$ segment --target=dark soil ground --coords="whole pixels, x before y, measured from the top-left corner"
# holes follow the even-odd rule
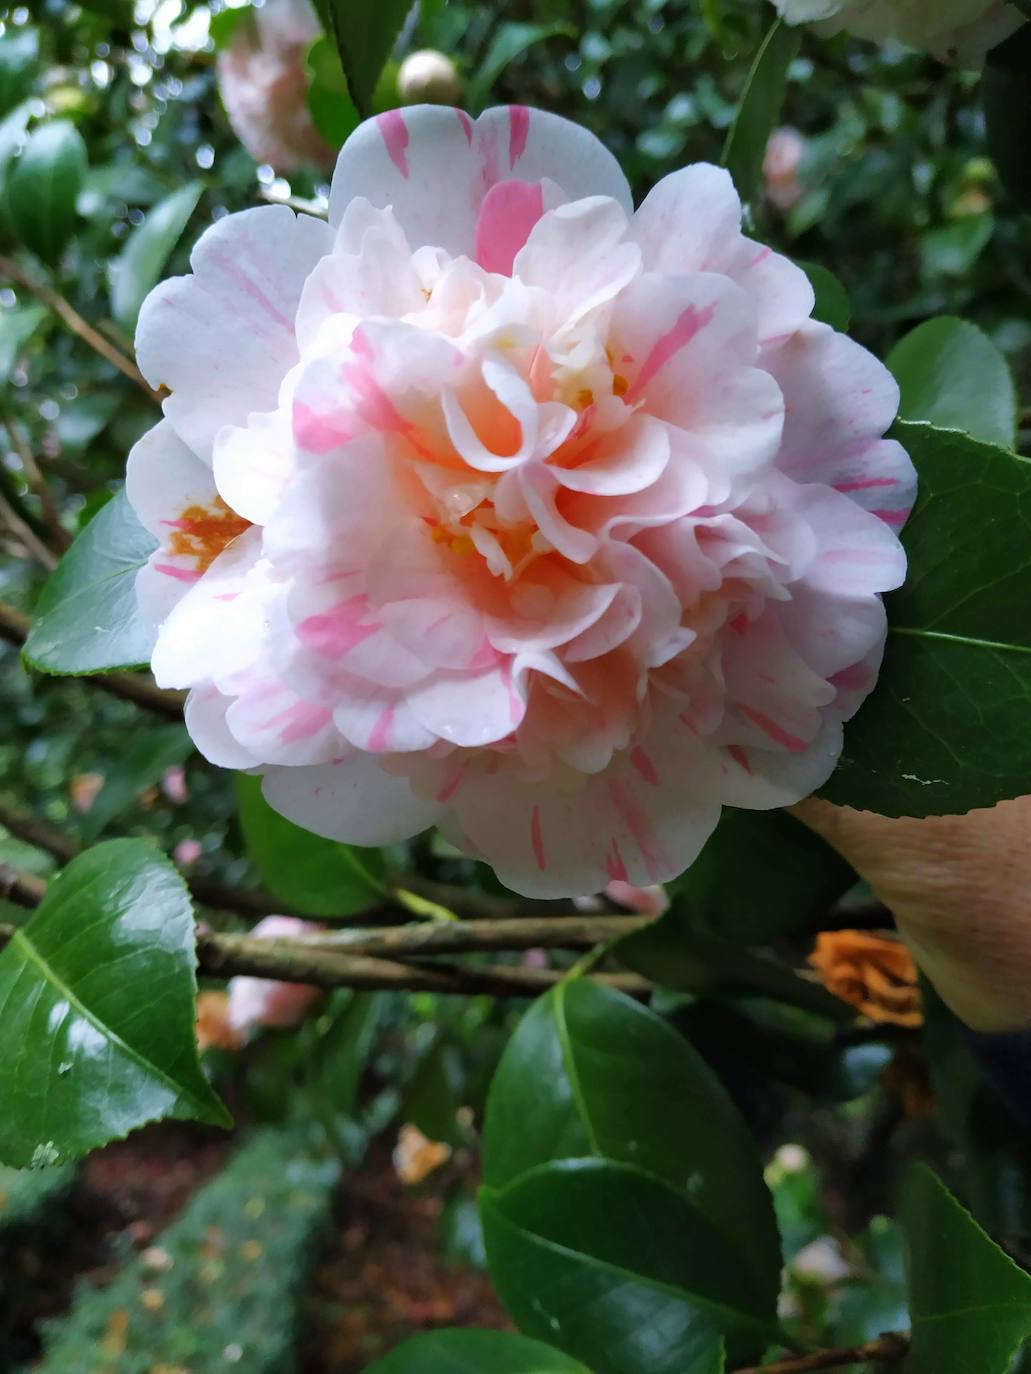
[[[441,1326],[505,1327],[509,1325],[485,1274],[448,1262],[440,1252],[439,1225],[445,1183],[455,1181],[454,1164],[411,1190],[399,1181],[386,1149],[374,1150],[363,1169],[346,1176],[300,1323],[300,1374],[358,1374],[408,1336]],[[40,1225],[5,1234],[0,1262],[0,1374],[21,1367],[39,1354],[38,1322],[66,1311],[78,1279],[104,1285],[132,1254],[149,1246],[195,1192],[217,1172],[234,1143],[223,1134],[172,1123],[146,1129],[97,1153],[85,1162],[73,1190]]]

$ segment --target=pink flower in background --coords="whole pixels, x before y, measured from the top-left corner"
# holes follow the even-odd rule
[[[798,178],[798,171],[805,153],[806,140],[796,129],[784,127],[774,131],[768,141],[763,163],[764,188],[767,199],[782,211],[790,210],[804,194],[804,188]]]
[[[161,781],[161,788],[167,798],[174,804],[185,804],[189,799],[189,792],[186,784],[184,768],[180,765],[173,765],[166,769]]]
[[[896,414],[898,391],[887,370],[858,345],[809,318],[814,294],[800,269],[740,233],[741,206],[725,171],[697,164],[665,178],[636,211],[617,162],[589,132],[554,116],[520,108],[490,110],[474,123],[462,111],[418,106],[361,125],[339,156],[327,226],[279,205],[221,219],[194,248],[193,275],[161,284],[144,303],[136,341],[140,365],[151,384],[169,386],[164,419],[130,455],[128,495],[160,545],[136,583],[143,611],[161,624],[151,667],[162,686],[190,688],[186,722],[201,752],[224,767],[263,769],[269,803],[307,829],[360,845],[390,844],[435,824],[458,847],[491,863],[509,887],[541,896],[597,892],[612,880],[647,887],[681,873],[704,844],[725,804],[762,809],[793,803],[827,780],[841,750],[842,726],[874,685],[886,631],[880,594],[903,581],[906,563],[897,535],[913,501],[914,475],[904,450],[882,436]]]
[[[788,24],[818,23],[826,34],[844,31],[879,42],[897,41],[908,46],[928,51],[941,60],[972,69],[980,67],[988,51],[1016,31],[1024,21],[1018,5],[1009,0],[772,0],[777,9]]]
[[[200,842],[193,838],[186,838],[179,842],[173,849],[173,859],[180,868],[189,868],[201,858],[203,851]]]
[[[268,0],[259,8],[251,10],[234,31],[217,64],[218,86],[232,129],[252,158],[284,174],[308,163],[327,168],[332,165],[333,153],[314,126],[307,101],[308,77],[304,68],[307,49],[322,30],[310,0]]]
[[[238,976],[230,979],[227,986],[229,1000],[227,1019],[232,1032],[241,1033],[255,1027],[286,1028],[299,1024],[322,994],[320,989],[307,985],[267,979]],[[249,934],[254,937],[268,939],[292,939],[298,935],[315,933],[320,927],[306,921],[286,916],[272,915],[260,921]]]

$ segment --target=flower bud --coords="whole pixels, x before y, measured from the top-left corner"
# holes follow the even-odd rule
[[[445,55],[435,50],[427,49],[411,53],[401,64],[398,75],[398,94],[403,104],[455,104],[459,102],[462,92],[462,82],[452,61]]]

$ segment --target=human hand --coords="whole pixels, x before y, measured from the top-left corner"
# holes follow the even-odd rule
[[[959,816],[896,819],[836,806],[810,797],[791,811],[839,851],[890,909],[918,964],[956,1015],[977,1032],[994,1033],[1031,1029],[1031,795]]]

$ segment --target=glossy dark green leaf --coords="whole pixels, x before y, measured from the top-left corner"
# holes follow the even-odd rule
[[[540,43],[557,36],[575,37],[575,29],[567,23],[542,23],[511,21],[500,25],[494,33],[489,47],[468,85],[466,103],[473,112],[478,112],[488,102],[493,86],[509,64]]]
[[[100,510],[77,538],[43,588],[37,603],[34,621],[23,652],[29,664],[43,672],[57,674],[84,674],[137,666],[150,660],[156,628],[138,615],[135,591],[135,576],[157,543],[138,521],[123,490]]]
[[[486,1246],[492,1277],[505,1306],[527,1336],[551,1341],[601,1374],[626,1374],[626,1370],[647,1370],[651,1374],[719,1374],[725,1338],[731,1364],[749,1361],[777,1336],[736,1250],[682,1192],[635,1166],[592,1159],[561,1161],[538,1167],[501,1190],[484,1189],[481,1202]]]
[[[506,1049],[492,1083],[486,1117],[483,1152],[485,1181],[499,1189],[538,1165],[565,1158],[589,1156],[635,1164],[677,1188],[738,1253],[739,1263],[771,1315],[775,1305],[780,1273],[780,1251],[771,1202],[754,1144],[733,1104],[694,1048],[662,1019],[626,996],[582,978],[560,984],[530,1008]]]
[[[307,103],[317,129],[331,146],[340,147],[360,121],[359,113],[351,98],[338,53],[331,39],[323,35],[313,42],[306,57],[309,76]]]
[[[1004,185],[1016,204],[1025,211],[1031,211],[1031,181],[1027,170],[1028,150],[1031,145],[1031,23],[989,53],[982,78],[981,91],[985,117],[988,146]]]
[[[857,881],[851,867],[812,830],[783,811],[755,812],[726,808],[715,831],[692,866],[668,888],[672,903],[670,911],[652,926],[620,945],[621,957],[629,951],[651,949],[657,953],[670,941],[709,940],[741,944],[764,944],[778,936],[810,925]]]
[[[0,37],[0,116],[4,116],[29,93],[38,70],[39,43],[37,29],[28,26],[20,30],[10,29]]]
[[[195,181],[182,186],[161,200],[148,211],[144,219],[129,235],[121,252],[109,263],[111,308],[115,320],[130,334],[134,331],[139,310],[145,297],[162,277],[169,257],[181,237],[203,191],[202,183]]]
[[[1031,1236],[1031,1137],[1025,1127],[1015,1120],[974,1053],[966,1033],[926,980],[921,988],[924,1011],[923,1039],[927,1055],[941,1132],[948,1142],[957,1177],[962,1179],[964,1195],[978,1221],[992,1233],[1014,1238]]]
[[[49,264],[56,265],[75,225],[77,197],[84,183],[87,167],[86,145],[76,127],[68,120],[52,120],[35,129],[7,177],[6,204],[11,225],[20,242]]]
[[[551,1347],[517,1334],[502,1332],[454,1329],[426,1333],[409,1340],[382,1360],[369,1367],[366,1374],[591,1374],[584,1366]]]
[[[241,774],[237,776],[238,815],[250,856],[267,889],[295,910],[311,916],[346,916],[368,909],[383,900],[385,890],[382,882],[383,860],[379,850],[358,848],[319,837],[293,824],[270,807],[261,794],[261,779]]]
[[[374,112],[374,94],[406,16],[413,6],[413,0],[318,0],[317,7],[328,36],[334,41],[354,104],[363,118]]]
[[[1027,793],[1031,769],[1031,472],[1031,462],[962,434],[904,422],[895,431],[915,462],[920,482],[918,503],[902,536],[911,562],[906,586],[886,598],[889,621],[888,646],[876,689],[846,729],[841,763],[820,794],[832,801],[895,816],[959,813]]]
[[[972,323],[953,317],[940,317],[921,324],[895,344],[886,361],[901,389],[901,419],[926,422],[942,429],[959,429],[990,444],[1012,449],[1015,441],[1017,420],[1017,396],[1006,358],[984,333]]]
[[[111,762],[102,787],[82,820],[83,837],[90,843],[97,838],[110,823],[136,802],[145,789],[159,782],[168,768],[185,760],[193,751],[194,746],[184,726],[171,724],[149,726],[145,734]]]
[[[814,319],[827,324],[839,332],[846,332],[851,322],[852,308],[848,292],[839,278],[822,265],[806,261],[797,261],[797,265],[805,271],[814,289],[816,299],[812,313]]]
[[[801,30],[786,25],[778,18],[767,33],[751,68],[737,114],[724,146],[722,163],[730,172],[742,201],[751,202],[757,195],[767,143],[779,120],[787,85],[788,70],[801,42]]]
[[[229,1117],[207,1083],[199,1065],[194,1031],[195,965],[193,912],[184,882],[173,866],[144,841],[118,840],[95,847],[71,862],[51,883],[43,903],[0,954],[0,1019],[4,1048],[0,1063],[0,1160],[19,1167],[75,1158],[148,1122],[168,1117],[228,1125]]]
[[[901,1206],[912,1331],[912,1349],[906,1368],[908,1374],[1005,1374],[1022,1340],[1031,1333],[1031,1277],[1022,1270],[992,1241],[932,1172],[923,1166],[916,1166],[908,1177]]]

